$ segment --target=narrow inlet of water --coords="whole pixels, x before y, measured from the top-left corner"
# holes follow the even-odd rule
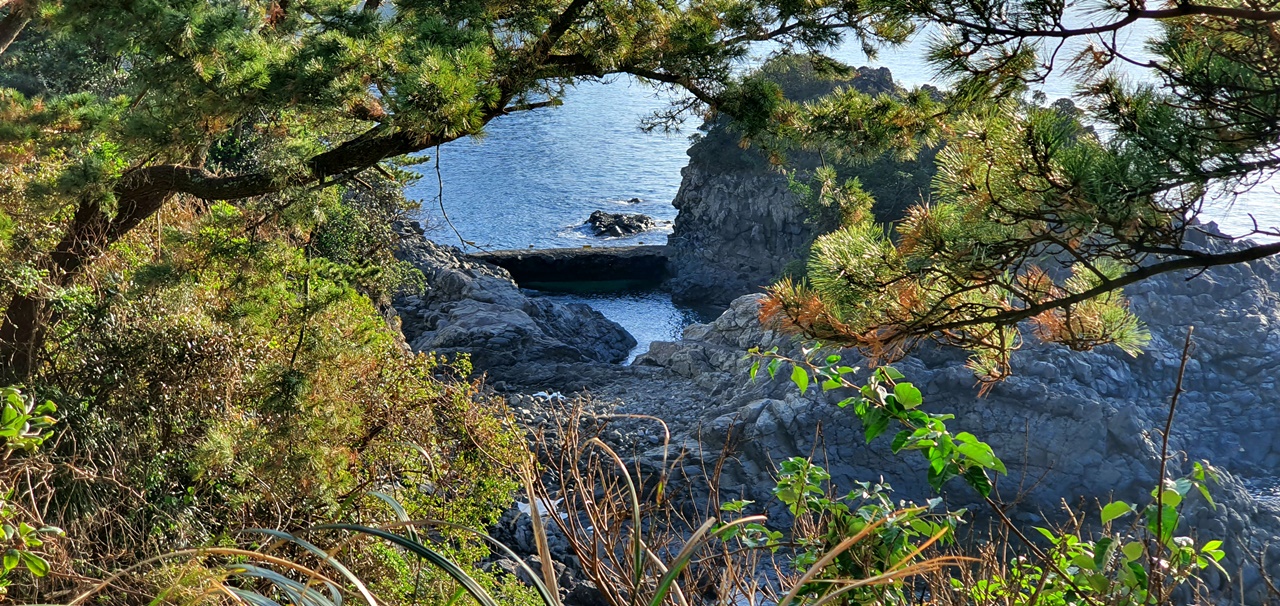
[[[621,325],[637,340],[637,344],[630,353],[625,363],[629,364],[639,355],[648,351],[651,343],[655,341],[674,341],[680,339],[684,328],[695,323],[706,323],[714,320],[725,309],[718,307],[694,307],[676,304],[668,293],[653,289],[636,288],[606,289],[611,284],[591,283],[559,283],[555,285],[536,285],[556,290],[523,289],[527,294],[551,299],[563,303],[583,303],[595,309],[611,320]]]

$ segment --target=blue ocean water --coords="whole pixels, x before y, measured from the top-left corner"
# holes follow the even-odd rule
[[[456,141],[429,152],[430,161],[416,168],[423,176],[408,193],[422,203],[423,222],[436,228],[428,236],[438,242],[457,245],[463,240],[488,249],[664,244],[676,212],[670,203],[678,190],[691,134],[697,131],[698,118],[691,119],[680,133],[644,133],[640,128],[642,119],[669,105],[670,97],[622,76],[609,81],[586,84],[569,90],[562,106],[518,113],[493,121],[482,137]],[[673,305],[661,292],[643,296],[630,295],[555,295],[564,299],[585,302],[627,327],[640,342],[637,352],[647,351],[649,341],[677,339],[681,329],[699,314]],[[1280,227],[1280,193],[1275,185],[1263,184],[1242,197],[1224,196],[1207,210],[1206,218],[1217,221],[1229,233],[1241,234],[1251,230],[1255,217],[1261,227]],[[937,81],[932,70],[919,59],[929,39],[926,33],[902,48],[883,51],[874,63],[852,47],[833,54],[851,65],[887,66],[902,85],[915,86]],[[646,214],[668,223],[658,229],[628,238],[599,239],[582,229],[582,222],[595,210]],[[1072,82],[1057,77],[1039,87],[1051,99],[1072,95]],[[1134,59],[1141,59],[1144,31],[1138,29],[1119,42]],[[1068,47],[1059,51],[1057,62],[1062,66],[1080,48]],[[1143,80],[1143,72],[1130,68],[1124,73],[1133,80]]]
[[[512,114],[491,122],[483,137],[456,141],[427,152],[431,160],[417,169],[425,175],[408,193],[423,204],[423,218],[440,229],[431,236],[440,242],[459,245],[459,239],[445,222],[445,215],[465,240],[484,248],[497,249],[649,244],[664,244],[676,211],[671,204],[681,180],[680,170],[687,162],[688,132],[674,134],[644,133],[639,130],[640,119],[668,105],[668,99],[633,81],[620,78],[615,82],[586,84],[569,91],[562,106]],[[646,214],[669,223],[658,230],[627,238],[599,239],[581,227],[593,210]],[[444,213],[437,199],[442,181]],[[441,180],[435,177],[437,159]]]

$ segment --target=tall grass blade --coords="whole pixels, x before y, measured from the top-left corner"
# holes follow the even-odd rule
[[[646,548],[645,552],[650,562],[658,571],[662,575],[666,575],[669,569],[653,551],[652,549]],[[679,606],[690,606],[679,584],[673,584],[671,588],[671,592],[676,601]]]
[[[925,561],[902,569],[888,572],[861,580],[850,581],[844,586],[823,596],[811,606],[825,606],[840,597],[856,589],[862,587],[886,584],[896,582],[909,577],[932,572],[947,566],[958,565],[963,562],[976,560],[972,558],[950,556]]]
[[[409,550],[447,573],[466,589],[481,606],[499,606],[497,602],[469,575],[458,565],[442,555],[418,542],[384,530],[360,525],[348,524],[327,524],[314,527],[314,531],[327,529],[351,531],[381,538]]]
[[[532,463],[520,473],[530,505],[530,516],[535,542],[540,559],[545,592],[542,597],[548,606],[560,606],[558,585],[553,564],[545,527],[542,521],[542,513],[535,490],[532,475]],[[536,575],[529,574],[535,579]]]
[[[340,606],[341,602],[340,593],[335,603],[322,594],[297,581],[284,576],[277,572],[250,564],[230,564],[223,567],[235,576],[239,576],[262,579],[268,581],[280,589],[291,601],[299,606]],[[338,593],[337,587],[329,583],[325,583],[332,593]]]
[[[486,541],[495,547],[504,555],[515,562],[515,564],[527,574],[536,590],[546,606],[560,606],[558,598],[554,598],[548,588],[534,571],[512,550],[500,541],[485,533],[472,528],[448,522],[436,520],[418,520],[412,524],[427,524],[448,527],[470,533]]]
[[[407,512],[399,502],[393,497],[385,493],[378,491],[369,491],[368,494],[386,503],[393,511],[400,522],[409,523],[411,520]],[[410,539],[414,541],[421,541],[415,528],[411,525],[406,527]]]
[[[230,592],[238,598],[254,606],[281,606],[280,604],[266,597],[251,591],[232,587],[226,587]]]
[[[599,438],[592,438],[586,442],[587,446],[595,445],[608,454],[613,460],[626,484],[631,505],[632,519],[633,590],[631,591],[630,604],[634,606],[638,598],[639,589],[644,576],[645,560],[645,547],[641,536],[642,520],[642,513],[637,491],[633,480],[626,465],[618,454]]]
[[[339,561],[317,546],[305,540],[288,533],[271,529],[248,529],[240,532],[263,534],[298,545],[319,558],[351,582],[358,592],[370,606],[378,606],[378,602],[363,582]]]
[[[650,606],[660,606],[681,572],[685,569],[698,549],[709,539],[708,533],[717,521],[712,518],[707,520],[692,534],[671,564],[668,571],[661,577],[654,596],[650,602]],[[736,526],[763,521],[767,518],[763,516],[748,516],[728,523],[711,536],[716,536]]]

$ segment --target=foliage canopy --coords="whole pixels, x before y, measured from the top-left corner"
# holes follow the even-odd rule
[[[1179,4],[1149,9],[1145,4],[1009,2],[905,2],[891,9],[939,25],[928,59],[953,84],[935,121],[921,124],[891,111],[873,112],[875,126],[819,121],[820,134],[806,129],[827,101],[814,104],[795,128],[776,128],[767,143],[780,148],[830,150],[832,156],[874,148],[876,142],[906,150],[924,134],[944,140],[931,195],[893,225],[876,224],[868,197],[855,182],[838,183],[831,173],[818,173],[805,191],[828,206],[844,208],[844,225],[815,242],[806,280],[781,282],[774,289],[765,313],[823,340],[855,345],[881,360],[896,358],[921,339],[934,338],[972,350],[972,365],[984,381],[998,380],[1009,374],[1009,353],[1019,346],[1028,327],[1038,338],[1082,350],[1109,343],[1135,354],[1149,337],[1121,294],[1122,287],[1158,274],[1254,260],[1280,252],[1280,244],[1238,244],[1225,251],[1193,246],[1187,241],[1208,201],[1248,190],[1280,171],[1280,12],[1275,2]],[[1065,73],[1077,82],[1076,104],[1065,100],[1046,107],[1024,95],[1031,86],[1065,70],[1054,65],[1065,39],[1085,42]],[[1142,58],[1129,56],[1114,40],[1145,22],[1154,24]],[[1137,83],[1127,77],[1115,65],[1126,64],[1151,78]],[[1245,235],[1280,236],[1273,228]]]

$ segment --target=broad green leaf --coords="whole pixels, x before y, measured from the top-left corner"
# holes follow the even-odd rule
[[[7,571],[11,570],[18,565],[20,558],[19,552],[13,549],[8,549],[3,556],[3,569]]]
[[[866,423],[865,430],[865,437],[868,444],[887,430],[890,420],[890,418],[882,414],[876,414],[871,421],[863,421]]]
[[[913,433],[909,430],[903,430],[897,433],[891,445],[891,450],[895,455],[903,448]]]
[[[21,552],[21,557],[25,566],[32,575],[39,578],[47,575],[50,569],[49,565],[44,559],[32,552]]]
[[[1216,504],[1211,495],[1207,487],[1203,484],[1197,484],[1197,487],[1200,493],[1206,501],[1210,506],[1211,510],[1216,511]]]
[[[883,366],[876,370],[877,372],[894,381],[905,378],[905,376],[901,372],[890,366]]]
[[[918,407],[924,402],[920,390],[910,383],[899,383],[894,386],[894,395],[900,405],[909,410]]]
[[[1132,513],[1133,509],[1131,505],[1125,502],[1117,501],[1104,506],[1101,513],[1101,522],[1105,524],[1122,516],[1127,514]]]
[[[1135,541],[1126,544],[1122,549],[1122,553],[1125,555],[1126,561],[1131,562],[1139,559],[1144,554],[1144,546],[1139,542]]]
[[[963,475],[966,482],[972,487],[980,493],[984,498],[990,495],[992,488],[990,481],[983,469],[977,467],[973,467],[966,470]]]
[[[757,359],[751,364],[749,372],[749,377],[751,381],[755,381],[760,365],[760,361]]]
[[[1079,554],[1071,559],[1072,564],[1083,570],[1090,570],[1088,571],[1096,570],[1096,566],[1093,559],[1084,554]]]
[[[809,376],[807,371],[802,367],[797,365],[792,368],[791,378],[792,382],[796,384],[802,394],[806,392],[809,385]]]
[[[1166,543],[1170,540],[1178,525],[1179,520],[1176,508],[1169,505],[1164,505],[1158,519],[1156,513],[1156,508],[1152,507],[1148,509],[1148,519],[1147,526],[1149,531],[1156,536],[1161,543]]]
[[[1094,554],[1093,561],[1097,570],[1102,570],[1106,564],[1110,561],[1115,548],[1115,542],[1109,537],[1103,537],[1096,542],[1094,549]]]
[[[970,442],[957,445],[957,451],[972,460],[984,467],[993,469],[1001,473],[1006,473],[1003,463],[996,458],[990,446],[984,443],[978,442]]]

